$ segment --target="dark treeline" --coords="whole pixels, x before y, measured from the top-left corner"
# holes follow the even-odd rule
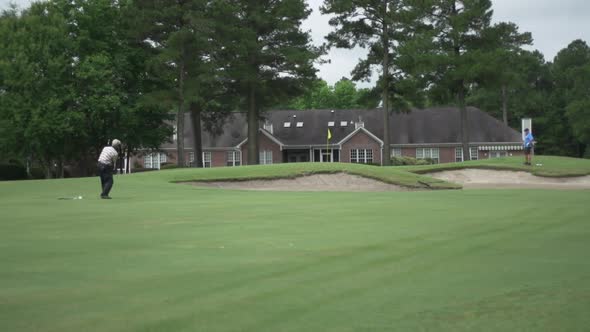
[[[520,118],[531,117],[540,153],[582,157],[590,154],[586,148],[590,142],[590,47],[582,40],[572,41],[549,63],[540,53],[526,50],[533,37],[510,22],[491,23],[492,9],[490,0],[383,0],[325,0],[321,12],[329,15],[332,28],[323,47],[313,47],[309,33],[302,30],[301,24],[311,12],[304,0],[176,0],[50,0],[36,3],[23,10],[12,7],[3,11],[0,17],[0,162],[11,160],[24,164],[41,166],[47,177],[63,175],[64,164],[74,165],[84,174],[91,174],[99,149],[115,137],[125,142],[125,154],[130,155],[141,149],[154,149],[171,139],[174,126],[178,134],[179,167],[184,165],[183,127],[192,126],[196,134],[193,138],[197,156],[201,155],[200,130],[214,127],[231,111],[243,111],[248,113],[248,161],[255,164],[258,158],[257,132],[259,121],[265,110],[279,107],[296,109],[385,107],[390,112],[405,112],[414,107],[456,104],[462,111],[462,136],[465,148],[469,141],[465,106],[472,105],[482,109],[515,128],[520,128]],[[332,87],[317,78],[314,63],[321,63],[325,50],[330,47],[351,48],[357,46],[365,47],[369,51],[350,74]],[[371,89],[357,89],[353,81],[368,81],[377,72],[377,85]],[[191,123],[184,122],[184,113],[191,113]]]

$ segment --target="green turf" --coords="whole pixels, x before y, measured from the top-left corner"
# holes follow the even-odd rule
[[[460,163],[450,163],[422,166],[407,166],[399,167],[400,170],[409,171],[420,174],[440,170],[445,170],[471,168],[499,169],[531,172],[534,175],[550,177],[566,177],[590,175],[590,159],[582,159],[565,157],[545,156],[534,156],[532,166],[523,165],[524,157],[511,157],[491,159],[485,159]]]
[[[582,331],[590,327],[590,240],[590,221],[587,215],[590,191],[514,190],[469,190],[368,193],[249,192],[209,189],[167,182],[193,179],[224,178],[287,172],[277,165],[217,170],[174,170],[116,177],[111,201],[98,199],[98,178],[0,183],[0,331],[494,331]],[[57,197],[83,195],[83,200],[59,201]],[[383,173],[388,168],[374,168]]]
[[[149,174],[143,174],[147,179],[175,182],[220,180],[236,181],[258,179],[293,178],[299,176],[315,174],[344,172],[374,179],[393,184],[416,188],[445,189],[458,189],[462,186],[426,176],[417,174],[398,167],[383,167],[346,163],[286,163],[269,166],[246,166],[229,168],[225,167],[198,170],[192,169],[180,169],[168,170],[157,175]]]

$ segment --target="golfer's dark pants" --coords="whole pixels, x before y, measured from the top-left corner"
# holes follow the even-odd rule
[[[114,183],[113,176],[113,167],[114,166],[101,163],[98,163],[98,169],[101,182],[101,187],[102,189],[101,196],[108,196],[112,187]]]

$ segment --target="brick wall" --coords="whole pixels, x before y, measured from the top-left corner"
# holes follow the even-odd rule
[[[380,143],[376,141],[371,137],[363,131],[358,131],[353,137],[343,144],[340,153],[340,162],[350,162],[350,149],[372,149],[373,153],[373,163],[381,164],[381,148]]]
[[[282,152],[279,145],[271,140],[264,134],[259,134],[259,152],[266,151],[272,151],[272,155],[273,163],[283,163],[282,156]],[[242,156],[242,160],[244,165],[248,165],[248,155],[247,142],[241,147]]]
[[[439,149],[439,162],[442,163],[446,163],[455,162],[455,147],[442,147],[440,148]]]

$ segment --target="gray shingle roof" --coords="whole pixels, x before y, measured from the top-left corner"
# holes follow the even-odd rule
[[[326,144],[328,122],[333,121],[335,126],[329,128],[332,135],[331,143],[337,143],[355,130],[355,121],[364,121],[364,127],[379,138],[383,138],[382,109],[348,109],[346,110],[313,110],[303,111],[281,110],[270,111],[263,114],[264,119],[273,125],[273,135],[285,145],[319,145]],[[459,110],[453,107],[436,107],[438,108],[416,109],[409,113],[391,113],[390,118],[390,142],[395,145],[414,144],[423,144],[460,143],[460,133]],[[469,134],[470,142],[477,143],[521,143],[521,136],[519,132],[505,125],[488,114],[476,108],[468,107]],[[246,139],[247,135],[247,122],[245,113],[234,113],[226,120],[221,134],[216,136],[204,130],[202,134],[203,148],[233,148]],[[185,148],[192,148],[190,117],[187,113],[185,125]],[[291,122],[289,129],[284,127],[285,122]],[[173,148],[176,144],[166,144],[166,147]],[[303,122],[303,127],[297,127],[297,122]],[[347,126],[342,126],[340,122],[346,122]]]

